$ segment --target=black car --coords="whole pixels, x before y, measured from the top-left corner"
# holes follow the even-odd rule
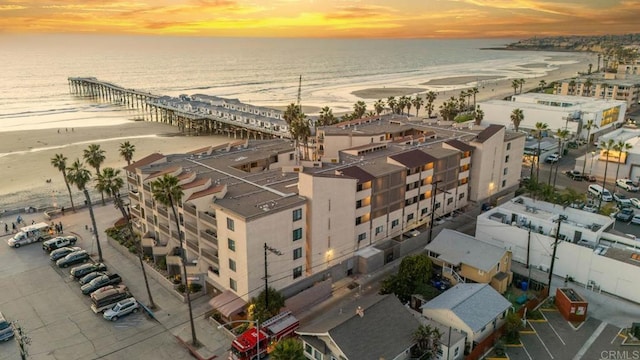
[[[108,285],[116,285],[122,282],[121,277],[117,274],[110,274],[108,275],[104,274],[95,278],[88,283],[82,286],[81,289],[82,293],[86,295],[90,294],[92,292]]]
[[[92,272],[99,271],[106,271],[107,269],[106,265],[102,263],[89,263],[91,264],[86,264],[70,269],[70,273],[73,278],[78,279],[82,278],[83,276]]]
[[[62,247],[51,252],[49,256],[51,261],[56,261],[60,259],[73,252],[83,250],[79,247]]]
[[[64,258],[57,260],[56,264],[61,268],[65,268],[71,265],[75,264],[89,261],[90,257],[86,250],[81,250],[79,251],[73,252],[65,256]]]
[[[628,222],[632,219],[634,215],[634,211],[632,208],[628,207],[624,207],[615,215],[616,219],[621,221]]]
[[[85,275],[81,278],[79,280],[79,284],[82,285],[86,284],[90,282],[97,277],[101,276],[106,274],[103,272],[98,271],[94,271]]]

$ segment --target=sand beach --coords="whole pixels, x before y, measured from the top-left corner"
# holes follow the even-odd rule
[[[131,121],[130,123],[109,126],[70,128],[15,131],[1,133],[0,150],[0,166],[3,170],[0,180],[0,211],[32,206],[36,207],[51,206],[55,203],[62,206],[69,202],[68,193],[61,173],[51,165],[50,160],[55,154],[62,153],[67,157],[69,166],[77,158],[82,159],[83,151],[91,144],[99,144],[105,152],[106,159],[101,168],[110,167],[121,168],[127,164],[119,155],[119,147],[122,142],[128,141],[135,146],[134,161],[155,152],[168,154],[185,152],[211,145],[215,145],[235,140],[222,136],[182,136],[176,127],[154,122]],[[73,187],[75,203],[82,202],[83,196]],[[93,173],[94,169],[87,167]]]

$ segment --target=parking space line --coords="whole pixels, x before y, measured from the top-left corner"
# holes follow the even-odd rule
[[[549,355],[551,359],[554,359],[554,357],[542,339],[537,332],[535,334],[536,336],[539,340]]]
[[[610,343],[613,344],[615,341],[619,336],[624,338],[624,337],[621,333],[623,329],[621,328],[618,332],[614,337]]]
[[[548,323],[547,323],[552,330],[562,343],[562,344],[566,346],[566,344],[555,329],[549,321]],[[543,316],[544,318],[544,313]],[[546,320],[546,317],[545,318]]]
[[[583,345],[578,352],[574,357],[573,360],[580,360],[586,352],[600,335],[607,325],[607,323],[603,321],[587,340]]]
[[[522,347],[526,354],[529,358],[530,360],[534,360],[533,359],[529,353],[526,348],[526,345],[525,347],[523,343],[523,347]]]

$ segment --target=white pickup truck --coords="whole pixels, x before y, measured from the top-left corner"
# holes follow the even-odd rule
[[[42,222],[27,226],[21,228],[20,231],[7,241],[8,245],[15,248],[35,242],[40,242],[52,238],[52,234],[50,232],[50,226],[46,223]]]

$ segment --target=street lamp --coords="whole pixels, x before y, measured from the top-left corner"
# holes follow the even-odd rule
[[[256,321],[248,320],[234,320],[218,326],[217,329],[219,329],[223,328],[227,325],[230,325],[236,323],[250,323],[255,322],[256,324],[256,328],[257,332],[256,337],[256,355],[257,359],[260,359],[260,334],[259,319],[254,320]]]

